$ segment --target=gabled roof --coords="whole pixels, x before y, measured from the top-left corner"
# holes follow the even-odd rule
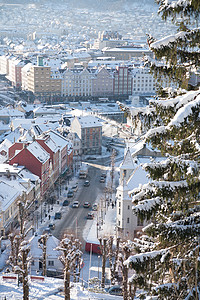
[[[47,135],[45,134],[38,138],[38,140],[42,139],[40,140],[44,140],[44,142],[49,149],[53,152],[56,153],[59,149],[60,148],[58,144],[57,146],[57,144],[47,133]]]
[[[54,250],[59,244],[60,241],[55,237],[51,235],[50,234],[47,240],[47,248],[46,250],[48,259],[53,258],[59,258],[60,254],[61,256],[61,251]],[[39,236],[32,236],[29,241],[30,245],[30,252],[33,259],[36,258],[41,258],[43,253],[42,249],[38,247],[38,242],[41,237],[41,236],[37,235]]]
[[[28,147],[27,145],[27,150],[34,156],[42,163],[45,163],[50,157],[49,153],[46,152],[40,145],[40,144],[35,141],[36,142],[31,143]]]
[[[10,180],[6,178],[2,178],[0,181],[0,202],[1,210],[5,211],[15,200],[16,198],[24,192],[26,191],[26,188],[17,180]]]
[[[59,133],[52,130],[49,130],[47,133],[57,145],[58,146],[62,149],[67,145],[70,144],[71,146],[71,141],[70,141],[61,135]]]

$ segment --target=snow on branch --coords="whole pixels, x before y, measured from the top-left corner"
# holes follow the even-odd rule
[[[200,92],[199,90],[197,91],[190,91],[185,94],[177,96],[177,97],[165,100],[157,100],[152,99],[150,100],[150,104],[153,104],[157,106],[164,107],[175,107],[177,109],[188,103],[194,99],[199,93]]]
[[[179,127],[184,124],[183,123],[187,121],[190,116],[193,116],[194,112],[192,111],[196,108],[200,106],[200,90],[197,91],[199,92],[190,92],[183,96],[172,99],[171,104],[175,106],[177,102],[177,107],[178,109],[176,113],[172,119],[168,124],[167,126],[161,126],[154,128],[150,129],[145,135],[145,139],[149,139],[154,136],[158,134],[164,134],[173,127]],[[169,99],[166,103],[166,104],[170,104]],[[165,102],[164,100],[163,103]],[[161,103],[160,101],[159,104]]]
[[[132,199],[133,202],[136,202],[146,195],[150,192],[155,192],[156,190],[156,188],[162,189],[163,188],[167,188],[172,191],[180,187],[187,187],[188,185],[187,181],[185,180],[181,181],[154,181],[143,185],[138,188],[140,189],[136,188],[134,189],[129,192],[129,195],[131,195],[135,194]]]
[[[150,47],[152,48],[150,49],[156,49],[161,48],[165,46],[168,46],[170,42],[171,43],[172,43],[181,38],[185,37],[186,32],[181,31],[181,32],[178,33],[174,35],[170,35],[161,39],[157,41],[152,43]]]
[[[157,198],[147,199],[142,201],[141,200],[139,204],[133,207],[133,211],[137,214],[143,212],[145,212],[149,211],[150,212],[154,210],[161,204],[162,204],[163,200],[159,197],[155,197]]]
[[[175,165],[179,168],[180,171],[186,171],[187,175],[195,175],[199,168],[199,166],[198,162],[192,160],[184,159],[182,155],[175,157],[170,157],[160,162],[153,161],[155,162],[147,163],[143,164],[142,168],[149,172],[151,171],[149,170],[159,170],[163,172],[163,173],[168,171],[166,170],[169,169]],[[199,147],[199,151],[200,149],[200,147],[196,142],[195,145],[197,149],[197,144]]]
[[[151,44],[150,46],[152,50],[160,50],[164,48],[172,46],[173,43],[180,43],[180,44],[184,42],[184,44],[189,43],[193,40],[195,36],[199,37],[200,29],[200,28],[196,28],[190,31],[181,31],[174,35],[170,35],[152,43]],[[189,49],[189,44],[188,46],[188,51]],[[198,52],[197,50],[196,52]]]
[[[168,129],[172,126],[176,126],[177,127],[181,125],[189,116],[193,114],[193,112],[192,108],[194,108],[200,105],[200,94],[198,94],[194,100],[185,105],[179,109],[172,120],[171,120],[167,126],[167,130]]]
[[[162,263],[164,262],[167,257],[168,254],[170,253],[169,250],[165,249],[161,249],[161,250],[154,251],[142,253],[131,256],[125,261],[124,260],[124,265],[128,266],[126,267],[142,264],[144,263],[145,264],[149,262],[151,260],[158,260]]]
[[[191,0],[178,0],[174,1],[170,0],[157,0],[157,1],[160,5],[158,12],[158,13],[163,15],[164,19],[165,18],[168,16],[177,15],[175,14],[180,14],[180,11],[182,11],[184,15],[184,16],[189,15],[189,17],[192,13],[196,14],[195,13],[199,7],[199,5],[195,7],[193,1]],[[196,1],[195,3],[197,3]]]

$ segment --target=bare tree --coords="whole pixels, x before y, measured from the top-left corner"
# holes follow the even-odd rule
[[[105,269],[108,252],[108,249],[107,238],[103,238],[103,241],[102,238],[99,239],[100,244],[100,248],[102,253],[102,271],[101,286],[103,289],[105,286]]]
[[[60,258],[61,261],[64,265],[64,290],[65,300],[70,300],[70,271],[74,270],[76,268],[77,260],[79,260],[82,254],[81,249],[80,251],[81,245],[80,241],[76,239],[71,235],[70,236],[66,236],[61,240],[60,245],[55,249],[63,252],[63,254]]]
[[[38,238],[39,247],[42,249],[43,255],[42,261],[43,265],[43,270],[42,275],[45,276],[46,276],[46,266],[47,250],[47,244],[48,236],[49,235],[45,234],[41,236],[39,240]]]
[[[119,252],[119,248],[120,238],[117,238],[116,242],[116,246],[114,249],[113,245],[113,241],[114,239],[111,235],[110,238],[108,240],[108,253],[109,263],[111,275],[111,284],[114,285],[116,280],[116,273],[118,258]]]
[[[119,267],[121,268],[123,280],[122,283],[123,295],[123,299],[125,300],[129,299],[133,299],[133,294],[131,290],[131,285],[128,285],[128,271],[129,269],[126,263],[125,265],[124,262],[128,259],[131,254],[133,254],[134,248],[133,242],[129,241],[127,242],[120,243],[120,247],[119,260]]]
[[[28,247],[27,242],[24,241],[24,239],[27,234],[32,228],[31,226],[27,231],[26,228],[26,221],[28,213],[29,202],[27,198],[27,196],[25,192],[23,192],[21,198],[18,202],[19,214],[19,221],[20,227],[17,233],[10,233],[9,237],[11,245],[11,252],[9,258],[9,262],[11,266],[13,271],[17,273],[22,275],[23,287],[23,298],[24,300],[28,299],[29,295],[28,276],[28,267],[29,260],[27,257],[30,250]]]
[[[9,262],[11,266],[13,271],[14,271],[15,266],[17,266],[19,261],[18,259],[19,255],[19,252],[21,240],[21,235],[16,235],[18,234],[11,233],[10,235],[9,233],[9,238],[11,245],[11,251],[9,257]]]
[[[28,255],[30,251],[30,246],[28,242],[26,241],[22,241],[19,250],[19,255],[18,257],[19,261],[18,265],[14,268],[16,273],[18,273],[22,275],[23,289],[23,300],[28,300],[29,298],[29,288],[28,275],[28,271],[30,260],[30,258],[28,258]]]

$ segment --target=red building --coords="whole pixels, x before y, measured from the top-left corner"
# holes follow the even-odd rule
[[[48,133],[46,134],[44,134],[40,137],[35,140],[50,154],[51,165],[50,163],[50,181],[51,179],[50,185],[52,184],[58,179],[59,175],[59,155],[60,149],[56,142],[52,139]]]
[[[59,173],[62,174],[66,172],[71,172],[71,171],[73,168],[73,147],[71,141],[67,139],[58,133],[52,130],[51,130],[47,132],[47,133],[56,144],[59,148]]]
[[[49,186],[50,161],[50,154],[45,151],[45,149],[37,142],[35,141],[29,144],[19,143],[15,143],[10,147],[9,156],[10,154],[9,164],[13,165],[15,163],[19,164],[24,166],[34,174],[38,176],[41,180],[41,196],[45,193]]]

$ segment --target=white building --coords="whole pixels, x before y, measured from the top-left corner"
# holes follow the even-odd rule
[[[93,75],[85,68],[86,69],[79,68],[75,68],[73,69],[67,69],[63,74],[61,91],[62,96],[72,96],[70,97],[79,96],[91,96],[92,94],[92,81]]]
[[[123,161],[120,167],[120,180],[116,195],[117,201],[117,214],[116,223],[118,235],[124,238],[128,238],[132,239],[136,236],[137,232],[141,230],[144,224],[133,212],[132,207],[133,207],[132,203],[132,199],[129,193],[132,189],[138,187],[139,184],[143,184],[148,182],[148,178],[146,177],[146,173],[138,163],[134,162],[129,148],[126,153]]]
[[[63,265],[59,259],[62,253],[54,249],[59,245],[60,241],[55,237],[51,235],[49,235],[47,241],[46,249],[47,259],[46,263],[47,269],[47,273],[56,275],[57,274],[61,274],[63,270]],[[41,236],[37,235],[32,236],[29,241],[30,245],[30,254],[28,254],[32,257],[31,262],[31,272],[33,273],[37,271],[42,272],[43,264],[42,265],[43,256],[43,252],[39,245],[40,245],[40,240]]]
[[[151,74],[149,68],[144,67],[140,67],[138,68],[134,68],[132,72],[133,80],[132,91],[132,95],[155,95],[156,89],[156,82],[153,76],[153,74]]]
[[[30,63],[26,64],[21,70],[22,82],[22,90],[23,90],[27,91],[28,89],[28,80],[29,72],[32,66],[32,63]]]

